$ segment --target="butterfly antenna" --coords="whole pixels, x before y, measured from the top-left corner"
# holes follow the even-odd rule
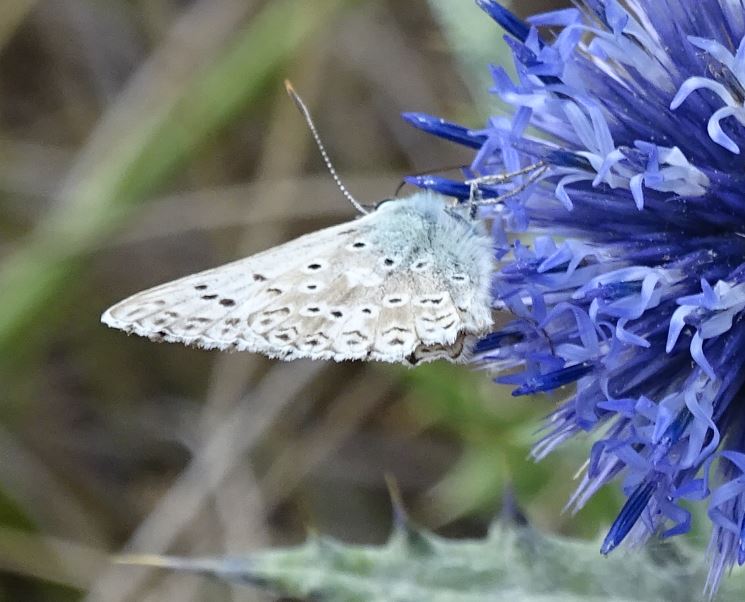
[[[285,80],[285,86],[288,93],[304,117],[319,150],[323,160],[330,174],[334,180],[337,186],[346,199],[354,206],[356,210],[363,214],[369,213],[354,197],[345,186],[342,182],[330,159],[311,116],[310,112],[303,100],[294,89],[289,80]]]
[[[458,169],[461,170],[467,169],[468,166],[461,163],[456,165],[450,165],[426,170],[407,175],[413,177],[417,177],[431,175],[442,172],[446,172]],[[408,183],[405,179],[402,179],[395,190],[394,197],[398,197],[399,193]]]

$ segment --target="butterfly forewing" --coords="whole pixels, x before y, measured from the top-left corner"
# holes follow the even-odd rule
[[[367,359],[411,364],[441,357],[454,361],[463,357],[468,336],[482,333],[492,324],[488,298],[491,257],[488,241],[474,222],[450,212],[443,198],[423,193],[410,198],[385,204],[376,212],[349,223],[318,231],[251,257],[193,275],[141,292],[110,308],[103,316],[104,323],[141,336],[209,348],[253,351],[284,359],[305,358],[338,360]]]

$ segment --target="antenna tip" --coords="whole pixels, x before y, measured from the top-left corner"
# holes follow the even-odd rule
[[[301,111],[301,112],[306,113],[307,111],[299,95],[298,95],[289,79],[285,79],[284,83],[286,91]]]

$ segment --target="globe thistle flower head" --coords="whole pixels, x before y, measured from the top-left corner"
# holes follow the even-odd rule
[[[692,517],[681,502],[694,499],[706,504],[712,524],[710,594],[730,567],[745,563],[745,366],[745,159],[745,6],[738,0],[583,0],[574,8],[541,14],[524,22],[492,0],[476,0],[506,31],[517,74],[514,79],[500,66],[492,67],[493,92],[512,112],[490,118],[483,128],[472,130],[429,115],[411,112],[403,116],[420,129],[477,150],[464,182],[431,176],[410,178],[412,183],[479,204],[484,215],[493,219],[493,235],[500,268],[493,285],[495,306],[509,310],[515,320],[478,342],[475,361],[504,373],[497,381],[512,385],[514,396],[551,391],[573,384],[576,390],[550,417],[533,453],[538,460],[578,433],[596,432],[586,471],[569,505],[579,510],[602,485],[619,480],[628,498],[601,547],[607,554],[624,541],[639,542],[654,534],[668,537],[689,531]]]

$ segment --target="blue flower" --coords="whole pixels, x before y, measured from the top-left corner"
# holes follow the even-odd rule
[[[479,209],[493,221],[493,234],[500,267],[493,284],[495,306],[513,313],[513,321],[477,344],[475,360],[504,374],[497,381],[513,385],[516,396],[573,386],[567,400],[551,415],[533,454],[539,459],[573,436],[585,432],[596,433],[585,474],[570,503],[576,510],[609,481],[620,481],[627,499],[601,548],[607,554],[625,540],[639,542],[654,534],[667,537],[688,531],[692,520],[682,501],[703,499],[713,526],[708,591],[713,594],[725,570],[745,562],[745,157],[745,10],[739,0],[583,0],[576,8],[544,13],[524,22],[492,0],[476,0],[506,31],[518,75],[513,80],[501,66],[492,67],[493,93],[512,109],[510,114],[490,118],[482,129],[468,129],[425,114],[406,113],[405,119],[425,131],[478,150],[466,178],[481,183],[477,198],[493,201]],[[470,183],[429,176],[410,181],[469,201]],[[491,176],[522,171],[507,181]]]

